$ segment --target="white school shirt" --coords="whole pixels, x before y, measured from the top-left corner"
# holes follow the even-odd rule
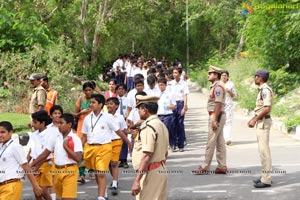
[[[131,65],[130,63],[130,65],[126,67],[127,78],[128,77],[134,77],[135,73],[136,75],[137,67],[135,65]]]
[[[102,110],[99,115],[95,116],[94,112],[93,112],[86,116],[84,120],[82,129],[82,133],[87,135],[87,143],[90,144],[106,144],[111,142],[111,140],[112,136],[111,131],[115,132],[119,130],[119,126],[115,123],[112,115],[108,113],[104,113]]]
[[[170,82],[171,86],[171,91],[175,97],[175,100],[178,101],[183,101],[184,99],[184,95],[189,94],[189,90],[188,86],[186,82],[182,80],[179,80],[177,83],[175,79]]]
[[[136,88],[134,88],[128,92],[127,96],[128,100],[128,105],[126,106],[133,108],[136,106],[136,100],[135,96],[137,93],[137,92]]]
[[[56,165],[59,165],[74,164],[78,163],[76,161],[68,157],[68,155],[66,151],[63,146],[64,139],[62,134],[60,133],[57,135],[52,135],[51,139],[47,143],[46,149],[54,153],[54,161]],[[71,131],[67,136],[68,137],[72,137],[74,145],[74,152],[83,152],[82,142],[81,141],[79,137]]]
[[[0,142],[0,182],[3,182],[10,179],[16,179],[21,178],[24,176],[24,172],[22,167],[20,166],[27,162],[26,155],[26,154],[22,146],[13,140],[11,138],[9,141],[4,144]]]
[[[135,106],[130,112],[127,119],[133,122],[133,124],[136,124],[140,119],[139,112],[137,108]]]
[[[168,115],[173,113],[172,110],[167,110],[167,106],[176,105],[176,102],[175,97],[172,93],[168,92],[166,90],[160,93],[160,99],[158,101],[158,110],[157,115]]]
[[[124,117],[116,112],[114,116],[113,114],[114,123],[118,124],[119,128],[120,126],[119,130],[123,131],[123,130],[127,129],[127,125],[125,121]],[[121,139],[121,137],[114,132],[112,130],[112,140],[119,139]]]
[[[37,130],[33,132],[32,133],[28,142],[28,147],[31,148],[30,156],[34,159],[35,159],[45,150],[47,142],[51,137],[51,129],[46,128],[44,131],[40,132]],[[52,154],[51,154],[46,158],[49,159],[53,158]]]
[[[143,91],[147,93],[147,96],[154,96],[159,97],[160,95],[160,91],[157,84],[156,84],[152,90],[148,85],[148,88]]]
[[[128,97],[124,96],[121,97],[119,96],[116,97],[119,99],[120,104],[116,112],[116,113],[121,114],[120,109],[121,111],[121,100],[122,98],[122,103],[123,117],[127,117],[125,116],[126,114],[127,109],[129,102]]]

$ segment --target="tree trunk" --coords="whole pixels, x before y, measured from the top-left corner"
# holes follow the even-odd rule
[[[81,20],[82,37],[84,46],[83,48],[83,52],[86,53],[88,52],[87,47],[88,49],[88,30],[85,24],[86,14],[87,7],[88,3],[88,0],[83,0],[82,2],[81,9],[81,13],[79,17],[80,22]],[[88,66],[88,62],[87,57],[89,56],[86,56],[82,62],[83,67],[85,70]]]
[[[248,23],[248,19],[243,26],[242,32],[239,43],[238,47],[235,54],[235,59],[239,58],[239,55],[242,50],[244,42],[244,32]]]
[[[92,46],[91,59],[91,64],[93,65],[97,63],[97,55],[100,44],[101,38],[101,25],[102,27],[104,23],[107,10],[107,2],[108,0],[103,1],[105,2],[99,3],[98,16],[98,18],[96,24],[93,40]]]

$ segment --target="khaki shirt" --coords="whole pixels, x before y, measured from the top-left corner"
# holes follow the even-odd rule
[[[30,114],[35,112],[38,111],[38,106],[45,106],[46,104],[47,94],[45,89],[40,85],[35,88],[34,87],[33,93],[30,100],[29,110]]]
[[[168,134],[169,136],[168,131],[164,124],[160,121],[157,115],[152,115],[142,124],[140,133],[137,135],[134,147],[132,159],[133,167],[136,171],[139,167],[143,152],[149,152],[153,153],[153,155],[150,161],[150,163],[159,162],[163,160],[166,160],[166,153],[168,150],[169,139]],[[156,131],[156,133],[154,132],[152,128],[146,125],[146,123],[152,126]]]
[[[254,110],[255,114],[255,115],[259,115],[263,108],[263,107],[268,106],[270,106],[271,107],[273,103],[273,92],[271,88],[266,84],[268,83],[265,83],[259,87],[258,90],[259,90],[258,93],[256,100],[256,106]]]
[[[224,84],[220,81],[217,81],[211,85],[210,88],[210,95],[208,99],[207,110],[209,112],[214,112],[216,103],[218,102],[222,103],[222,106],[220,111],[224,111],[225,97],[225,88]]]

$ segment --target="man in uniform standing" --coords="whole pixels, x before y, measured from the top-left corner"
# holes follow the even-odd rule
[[[247,123],[250,128],[256,127],[257,133],[257,138],[259,151],[262,167],[262,176],[258,179],[253,181],[255,188],[260,188],[271,187],[272,178],[271,177],[272,166],[271,159],[269,144],[269,139],[271,124],[272,122],[270,114],[272,106],[273,100],[273,93],[271,88],[266,83],[269,77],[269,72],[265,70],[258,70],[255,75],[255,84],[259,86],[259,91],[256,100],[256,106],[254,110],[255,116]]]
[[[216,174],[227,174],[226,159],[226,152],[225,141],[223,135],[223,129],[226,119],[224,110],[225,98],[225,91],[224,84],[220,81],[221,75],[222,70],[219,68],[214,66],[210,66],[208,73],[208,79],[212,84],[210,88],[210,95],[208,101],[207,108],[209,116],[208,131],[208,139],[207,143],[204,163],[197,169],[192,171],[194,175],[203,175],[208,174],[214,153],[216,148],[216,156],[218,165],[215,171]]]
[[[33,73],[35,74],[31,74],[29,78],[30,82],[32,88],[34,88],[32,95],[31,94],[30,105],[29,110],[30,114],[45,109],[46,102],[47,96],[46,90],[42,87],[41,82],[41,78],[43,77],[39,74]]]
[[[141,129],[136,137],[132,159],[133,167],[137,172],[132,188],[132,195],[136,196],[136,200],[163,200],[167,199],[167,176],[165,162],[167,158],[169,141],[168,136],[168,131],[164,124],[159,119],[157,115],[158,106],[157,102],[159,98],[154,96],[147,96],[137,95],[136,98],[138,101],[137,107],[139,110],[139,114],[141,119],[145,120],[141,127]]]

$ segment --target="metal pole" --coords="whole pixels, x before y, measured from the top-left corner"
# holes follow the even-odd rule
[[[188,0],[186,0],[186,57],[187,71],[187,75],[189,75],[189,70],[190,72],[189,65],[189,23],[188,19],[189,21],[188,17],[189,19],[188,6]]]

